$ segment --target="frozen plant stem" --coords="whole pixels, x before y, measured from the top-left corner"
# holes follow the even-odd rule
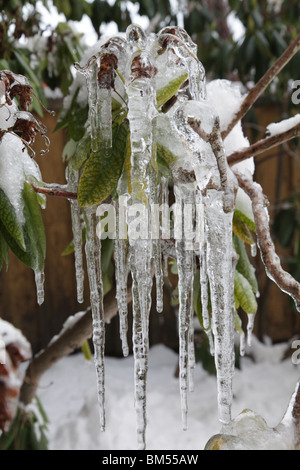
[[[262,260],[265,266],[267,275],[277,284],[280,289],[290,295],[294,300],[297,310],[300,311],[300,284],[287,272],[282,268],[279,257],[275,251],[273,242],[271,238],[269,226],[269,218],[267,210],[267,200],[263,193],[261,186],[245,176],[234,170],[240,186],[248,195],[252,202],[252,206],[256,227],[256,231],[258,244],[261,254]]]
[[[244,149],[236,151],[227,157],[228,164],[231,166],[234,165],[251,157],[254,157],[272,148],[290,140],[300,135],[300,124],[297,125],[288,130],[266,138],[262,139],[248,147]]]

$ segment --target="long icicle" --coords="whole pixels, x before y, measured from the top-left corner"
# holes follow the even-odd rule
[[[105,333],[105,328],[103,302],[103,291],[101,271],[101,248],[100,239],[95,240],[95,221],[94,223],[95,209],[89,207],[84,210],[86,229],[86,243],[85,248],[90,291],[90,299],[92,312],[93,326],[94,359],[97,379],[97,387],[101,430],[105,431],[105,386],[104,363]]]
[[[81,212],[79,204],[77,199],[70,200],[71,210],[72,229],[73,237],[74,251],[75,265],[75,269],[77,292],[77,299],[80,304],[84,301],[83,293],[84,295],[84,271],[83,264],[82,241],[82,233]],[[79,175],[78,177],[78,171],[72,170],[68,167],[66,172],[66,176],[68,183],[68,188],[72,193],[77,191]]]

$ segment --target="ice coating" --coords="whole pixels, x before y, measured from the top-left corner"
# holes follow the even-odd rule
[[[217,116],[213,108],[205,103],[197,101],[189,101],[180,105],[174,114],[175,124],[181,137],[186,144],[194,169],[198,188],[201,193],[199,200],[199,206],[201,207],[203,228],[199,227],[202,232],[200,239],[200,273],[201,293],[204,304],[204,312],[205,324],[208,328],[207,309],[207,281],[209,281],[212,310],[212,330],[214,338],[214,351],[217,374],[219,414],[220,421],[227,423],[231,420],[232,380],[234,368],[234,317],[233,290],[234,282],[233,273],[232,220],[234,204],[234,187],[229,179],[225,155],[220,137],[220,130]]]
[[[77,289],[77,299],[80,304],[84,301],[84,271],[83,264],[82,241],[82,227],[81,214],[80,207],[77,200],[70,200],[71,210],[72,229],[73,235],[74,252],[75,262],[76,283]],[[78,176],[78,171],[72,170],[68,168],[66,172],[66,178],[68,182],[68,187],[71,193],[77,191],[79,175]]]
[[[156,286],[156,310],[163,313],[163,277],[168,275],[168,251],[164,251],[164,241],[173,242],[172,256],[176,257],[178,272],[179,307],[178,320],[179,344],[179,382],[183,429],[187,428],[188,392],[193,390],[193,370],[195,366],[193,288],[196,265],[200,270],[200,279],[203,326],[208,336],[211,352],[215,354],[217,374],[219,417],[222,422],[229,423],[231,418],[232,382],[234,367],[234,343],[233,339],[235,315],[233,290],[235,266],[232,245],[232,218],[235,201],[235,179],[227,164],[226,153],[221,137],[221,126],[218,112],[206,99],[205,71],[197,56],[197,47],[181,27],[165,28],[156,35],[147,36],[139,26],[132,25],[127,28],[125,39],[113,38],[101,45],[87,65],[78,69],[87,77],[90,112],[89,119],[93,150],[97,151],[100,142],[105,152],[111,151],[112,97],[116,98],[123,113],[127,113],[127,123],[130,133],[130,157],[126,163],[127,167],[119,180],[116,193],[112,195],[116,218],[116,237],[114,241],[114,255],[117,303],[119,311],[120,335],[124,357],[129,355],[127,313],[127,280],[131,278],[133,325],[132,337],[134,360],[135,404],[137,419],[137,440],[139,449],[146,448],[146,394],[149,341],[149,319],[153,278]],[[104,323],[101,273],[99,261],[100,249],[94,234],[94,219],[96,208],[84,209],[87,235],[86,251],[93,317],[95,353],[101,426],[104,430]],[[170,228],[168,177],[159,176],[157,154],[159,145],[171,153],[169,168],[175,199],[173,224]],[[185,76],[175,97],[168,95],[169,107],[158,106],[156,99],[157,90],[167,87],[171,79]]]
[[[90,298],[92,313],[93,329],[94,358],[97,380],[97,387],[101,430],[105,431],[105,406],[104,408],[105,394],[104,353],[105,341],[105,329],[103,303],[103,291],[101,265],[101,248],[100,239],[95,237],[95,230],[94,213],[93,208],[85,208],[86,241],[85,248],[86,253],[87,267],[90,290]]]

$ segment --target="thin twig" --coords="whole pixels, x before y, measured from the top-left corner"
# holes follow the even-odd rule
[[[266,138],[260,140],[248,147],[241,150],[235,152],[228,156],[227,160],[229,165],[231,166],[240,162],[250,157],[254,157],[272,148],[290,140],[300,135],[300,124],[295,125],[295,126],[288,130]]]
[[[32,187],[36,193],[39,193],[44,194],[50,196],[61,197],[69,199],[77,199],[77,193],[66,191],[59,188],[39,187],[38,187],[33,184],[31,184]]]
[[[269,220],[268,214],[266,209],[267,201],[260,185],[244,175],[235,170],[234,173],[236,175],[239,185],[251,199],[254,218],[256,226],[256,232],[258,244],[261,254],[262,260],[265,266],[267,274],[278,286],[283,291],[290,295],[294,300],[298,311],[300,311],[300,284],[287,272],[282,268],[279,256],[276,254],[273,242],[270,235]]]
[[[291,44],[267,71],[256,84],[249,92],[241,105],[240,109],[233,118],[226,130],[222,132],[222,138],[224,139],[230,132],[234,127],[245,115],[265,90],[271,82],[279,73],[284,67],[293,57],[297,53],[300,48],[300,32]]]

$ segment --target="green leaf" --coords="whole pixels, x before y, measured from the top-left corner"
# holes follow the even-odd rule
[[[0,228],[5,239],[10,248],[17,257],[26,265],[30,267],[34,270],[38,268],[41,269],[44,263],[46,247],[46,240],[40,206],[36,194],[29,183],[25,182],[22,194],[24,203],[24,210],[23,210],[25,221],[22,228],[25,244],[25,250],[22,249],[11,235],[0,219]]]
[[[251,230],[254,231],[255,227],[254,223],[241,212],[237,210],[234,211],[233,220],[233,233],[243,240],[245,242],[250,245],[254,244],[254,240],[252,235]],[[249,227],[251,226],[252,228]]]
[[[183,73],[185,74],[181,75],[173,80],[172,80],[164,87],[158,90],[157,91],[156,95],[157,103],[157,107],[158,109],[162,106],[171,98],[175,95],[183,83],[187,80],[188,76],[188,73]]]
[[[237,271],[235,271],[234,288],[234,295],[235,299],[239,306],[243,309],[245,313],[250,314],[255,314],[257,310],[257,302],[251,286],[247,279],[243,275]]]
[[[163,164],[161,165],[167,164],[165,165],[170,166],[173,162],[177,160],[177,157],[166,147],[162,145],[157,143],[157,157],[158,163]]]
[[[39,204],[37,197],[35,192],[29,183],[25,182],[24,185],[23,196],[25,205],[24,209],[24,213],[31,236],[32,242],[35,243],[38,256],[38,267],[42,269],[46,255],[46,239],[43,221]]]
[[[18,220],[13,206],[12,205],[5,192],[0,188],[0,220],[3,225],[10,236],[17,244],[21,249],[25,250],[25,242],[22,228]]]
[[[69,161],[69,164],[73,170],[79,170],[86,161],[89,156],[89,154],[91,150],[91,137],[89,133],[88,132],[80,141],[77,145],[77,146],[74,153],[71,157]]]
[[[117,184],[122,171],[125,155],[128,130],[127,126],[123,123],[113,123],[113,144],[112,149],[101,148],[96,152],[92,152],[85,165],[79,182],[78,191],[78,201],[81,207],[99,204],[116,190]]]
[[[254,293],[257,294],[258,292],[258,285],[255,273],[255,269],[250,262],[244,243],[242,239],[234,235],[233,240],[235,250],[239,256],[239,258],[237,262],[236,269],[247,279],[251,286]]]
[[[92,359],[92,355],[88,340],[85,340],[81,347],[81,350],[84,356],[87,361],[91,361]]]

